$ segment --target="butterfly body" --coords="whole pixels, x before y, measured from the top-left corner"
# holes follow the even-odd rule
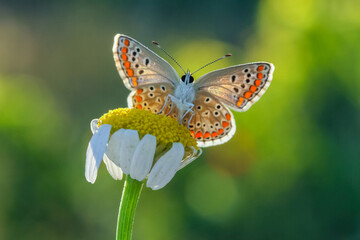
[[[182,118],[185,116],[187,111],[191,112],[193,107],[194,107],[193,103],[195,99],[196,95],[195,89],[194,88],[194,84],[191,82],[190,84],[190,77],[192,77],[188,71],[184,76],[186,77],[183,77],[184,81],[183,82],[180,78],[179,84],[175,87],[174,92],[174,96],[170,98],[175,104],[178,109],[179,112],[178,117],[178,121],[181,123]]]
[[[259,62],[239,65],[214,71],[204,75],[195,81],[190,71],[179,77],[171,65],[149,49],[137,41],[125,35],[117,34],[114,39],[113,53],[117,69],[124,82],[125,86],[131,90],[128,99],[128,106],[150,111],[157,114],[163,114],[176,119],[182,124],[188,128],[200,147],[206,147],[221,144],[227,141],[234,135],[236,127],[234,117],[228,107],[240,112],[246,111],[262,96],[271,83],[274,67],[271,63]]]

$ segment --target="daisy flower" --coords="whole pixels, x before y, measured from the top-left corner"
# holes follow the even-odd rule
[[[147,111],[138,109],[119,108],[108,112],[99,119],[94,119],[90,125],[93,135],[89,143],[86,154],[85,175],[88,182],[93,183],[96,181],[98,170],[103,160],[110,175],[116,180],[121,180],[124,173],[126,176],[119,210],[117,230],[117,239],[127,240],[131,239],[135,211],[142,188],[146,181],[146,186],[154,190],[160,189],[167,185],[175,175],[177,171],[189,164],[201,154],[201,149],[198,148],[196,142],[187,128],[171,118],[163,115],[157,115]]]
[[[87,181],[94,183],[97,177],[98,169],[103,160],[110,175],[116,180],[121,180],[124,174],[129,175],[134,179],[141,181],[147,178],[146,186],[155,190],[161,189],[173,178],[176,172],[194,160],[199,155],[200,151],[195,141],[186,127],[179,125],[177,121],[171,118],[161,115],[157,115],[147,111],[136,109],[120,109],[112,110],[105,114],[99,119],[94,119],[91,123],[91,128],[93,135],[89,143],[86,156],[85,174]]]

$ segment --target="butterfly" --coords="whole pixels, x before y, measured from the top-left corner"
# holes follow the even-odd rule
[[[156,114],[163,114],[176,119],[190,130],[191,134],[197,141],[199,147],[208,147],[224,143],[232,138],[236,130],[235,120],[232,113],[228,107],[236,111],[241,112],[248,110],[264,93],[268,88],[271,82],[274,70],[274,65],[267,62],[257,62],[233,66],[207,73],[195,81],[190,71],[185,72],[180,78],[174,68],[167,62],[148,48],[129,36],[118,34],[114,38],[113,55],[117,69],[125,85],[131,92],[127,98],[128,106],[150,111]],[[156,43],[152,42],[157,45],[181,68],[181,66]],[[226,55],[216,61],[231,55]]]

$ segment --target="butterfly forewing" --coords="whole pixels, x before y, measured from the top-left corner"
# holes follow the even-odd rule
[[[221,103],[214,97],[206,91],[198,91],[194,103],[193,114],[188,113],[182,121],[182,125],[189,126],[192,136],[197,140],[199,147],[206,147],[216,145],[223,143],[227,141],[232,137],[235,132],[236,127],[235,123],[234,118],[231,112],[225,105]],[[188,120],[190,122],[188,125]]]
[[[117,69],[124,82],[125,86],[129,89],[139,88],[145,85],[156,83],[170,83],[174,85],[178,84],[179,77],[174,69],[165,60],[137,41],[125,35],[117,34],[114,39],[113,54]]]
[[[237,111],[245,111],[251,107],[264,93],[267,89],[272,79],[272,74],[274,70],[274,66],[271,63],[261,62],[239,65],[211,72],[199,78],[195,83],[195,87],[196,91],[206,91],[212,94],[220,101]]]

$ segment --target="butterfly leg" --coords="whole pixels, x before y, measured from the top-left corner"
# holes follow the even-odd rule
[[[190,112],[194,113],[192,109],[194,106],[194,104],[190,103],[186,103],[186,107],[188,108],[183,115],[182,114],[181,120]]]
[[[188,112],[191,112],[194,106],[194,104],[190,103],[186,103],[186,104],[188,108],[184,115],[183,114],[183,118]]]
[[[170,103],[170,109],[168,113],[167,112],[167,116],[169,116],[173,109],[173,104]],[[171,97],[170,98],[171,100]]]
[[[180,124],[181,124],[182,114],[181,115],[182,110],[181,112],[182,107],[181,107],[182,105],[178,98],[170,94],[168,96],[171,100],[171,101],[173,104],[172,103],[171,108],[168,114],[170,114],[171,110],[172,112],[173,107],[174,103],[176,105],[179,111],[178,118]]]
[[[174,103],[176,105],[179,111],[178,118],[179,123],[180,125],[183,119],[187,114],[191,112],[192,113],[191,117],[192,116],[194,115],[194,111],[192,110],[194,106],[194,104],[193,103],[183,102],[181,101],[176,97],[170,94],[167,95],[165,103],[161,111],[162,112],[165,107],[170,99],[173,104],[171,106],[170,110],[167,115],[168,115],[172,112]]]
[[[191,122],[192,118],[194,115],[194,111],[192,110],[194,106],[194,104],[190,103],[186,103],[183,105],[186,105],[187,109],[183,115],[182,115],[180,120],[178,121],[181,123],[184,117],[189,113],[191,113],[191,117],[190,117],[188,122],[187,125],[188,130],[189,128],[189,123]]]
[[[189,128],[190,122],[191,122],[194,115],[194,111],[193,110],[189,111],[191,112],[191,116],[188,121],[187,126],[188,130]]]
[[[162,114],[163,110],[164,110],[168,103],[169,99],[171,99],[171,96],[170,98],[171,95],[168,95],[165,100],[165,102],[162,108],[157,114]],[[171,112],[172,108],[172,107],[171,105],[171,109],[168,114]]]

